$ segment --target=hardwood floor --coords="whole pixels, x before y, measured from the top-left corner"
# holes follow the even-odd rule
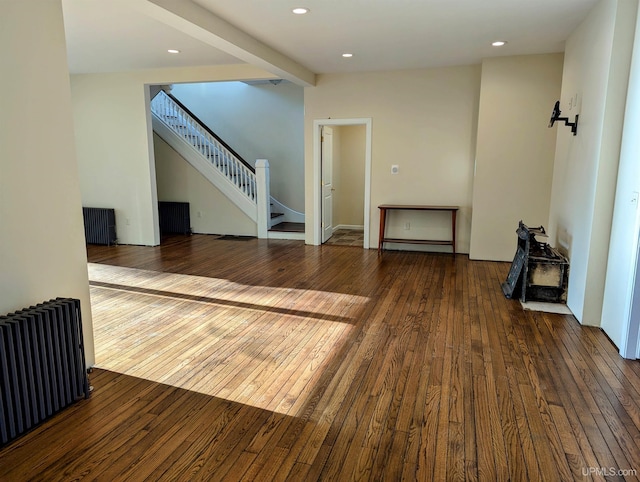
[[[91,291],[98,366],[91,375],[94,393],[0,451],[0,481],[77,480],[348,481],[352,480],[419,481],[444,480],[636,480],[640,464],[640,363],[623,360],[600,329],[580,326],[572,316],[523,311],[518,302],[504,299],[500,287],[510,267],[507,263],[477,262],[460,255],[377,251],[335,246],[308,247],[298,241],[254,240],[241,242],[197,236],[170,238],[159,248],[125,246],[89,248]]]

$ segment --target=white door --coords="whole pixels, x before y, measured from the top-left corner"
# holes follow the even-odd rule
[[[327,126],[322,126],[321,139],[321,167],[322,205],[322,243],[326,242],[333,234],[332,216],[333,208],[333,199],[332,194],[334,190],[332,183],[333,143],[332,132],[332,128]]]

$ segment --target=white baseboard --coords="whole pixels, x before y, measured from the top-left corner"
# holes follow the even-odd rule
[[[364,226],[362,225],[348,225],[342,224],[333,227],[333,232],[334,232],[340,229],[349,230],[364,230]]]
[[[292,240],[300,240],[305,241],[305,233],[294,232],[274,231],[268,231],[267,236],[268,234],[268,239]]]

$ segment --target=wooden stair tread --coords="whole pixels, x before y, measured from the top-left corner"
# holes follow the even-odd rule
[[[268,231],[287,232],[305,232],[305,223],[286,222],[282,222],[275,225]]]

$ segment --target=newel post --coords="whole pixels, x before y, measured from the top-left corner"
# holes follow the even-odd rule
[[[256,190],[257,212],[257,224],[258,238],[267,238],[268,234],[270,217],[270,191],[269,162],[265,159],[257,159],[255,164],[256,178]]]

